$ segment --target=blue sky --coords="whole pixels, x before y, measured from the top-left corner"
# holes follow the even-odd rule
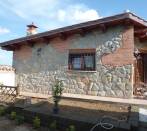
[[[1,42],[13,39],[27,35],[26,34],[26,25],[31,23],[32,22],[33,22],[39,27],[38,32],[41,32],[64,26],[82,22],[86,21],[100,18],[120,13],[127,9],[141,17],[147,20],[147,0],[0,0],[0,42]],[[0,49],[0,64],[11,65],[12,63],[12,52],[4,51]]]

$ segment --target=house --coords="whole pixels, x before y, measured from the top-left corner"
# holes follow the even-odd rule
[[[62,80],[64,85],[64,93],[71,96],[74,95],[101,96],[108,97],[131,98],[137,95],[143,96],[143,86],[135,86],[142,82],[147,83],[147,68],[146,70],[147,63],[146,58],[147,60],[147,22],[134,14],[129,12],[126,12],[121,14],[83,23],[73,25],[41,33],[36,32],[37,27],[34,24],[28,25],[27,35],[28,36],[0,43],[0,45],[4,50],[13,51],[13,67],[15,68],[16,78],[16,84],[18,84],[20,89],[20,94],[43,97],[51,94],[52,86],[56,78]]]
[[[15,86],[15,69],[13,67],[6,65],[0,65],[0,85],[13,86]]]

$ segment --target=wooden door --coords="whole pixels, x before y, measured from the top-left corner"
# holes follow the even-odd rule
[[[147,83],[147,54],[143,54],[143,81],[146,85]]]

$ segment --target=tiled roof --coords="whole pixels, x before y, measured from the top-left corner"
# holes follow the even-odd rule
[[[120,24],[130,23],[132,25],[137,28],[147,28],[147,24],[146,20],[143,19],[130,12],[128,13],[124,13],[108,17],[103,18],[96,20],[86,22],[65,27],[56,29],[55,30],[51,30],[46,32],[40,33],[33,35],[20,38],[8,41],[7,41],[0,43],[1,48],[2,47],[6,47],[2,49],[8,48],[6,49],[10,50],[14,50],[10,48],[14,48],[16,46],[20,47],[19,46],[27,42],[30,43],[37,41],[42,38],[46,40],[62,35],[64,36],[81,31],[81,30],[84,31],[86,30],[100,27],[104,25],[107,26],[112,26]],[[9,48],[11,49],[8,49]]]

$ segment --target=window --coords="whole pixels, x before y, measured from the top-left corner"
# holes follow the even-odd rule
[[[69,66],[69,70],[81,70],[90,71],[94,71],[95,69],[95,49],[76,49],[74,50],[69,50],[69,63],[68,61]]]

